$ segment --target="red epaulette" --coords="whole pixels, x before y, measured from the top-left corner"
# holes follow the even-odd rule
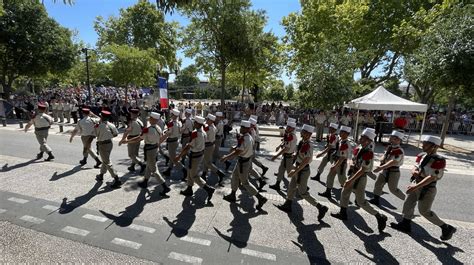
[[[174,123],[170,121],[170,122],[167,123],[167,127],[170,128],[172,128],[174,125]]]
[[[356,148],[353,149],[353,156],[357,156],[359,150],[360,149],[356,147]]]
[[[97,128],[99,127],[99,123],[97,123],[97,125],[96,123],[94,127]]]
[[[309,151],[310,147],[310,144],[308,143],[304,143],[301,148],[300,151],[301,153],[305,153]]]
[[[284,140],[287,142],[289,142],[293,140],[293,135],[291,134],[289,134],[285,136]]]
[[[446,160],[444,159],[437,159],[439,160],[435,160],[431,165],[431,168],[434,169],[444,169],[446,166]]]
[[[397,149],[393,149],[390,154],[390,155],[394,156],[398,156],[403,154],[403,153],[402,149],[398,148]]]
[[[336,135],[335,134],[331,134],[329,139],[329,143],[333,143],[336,139]]]
[[[142,130],[142,134],[144,134],[148,133],[149,129],[148,126],[147,128],[143,128]]]
[[[347,143],[343,143],[342,145],[341,143],[340,150],[341,151],[343,151],[348,150],[349,146]]]
[[[191,137],[191,139],[194,139],[198,137],[198,132],[197,131],[193,131]]]
[[[416,159],[416,163],[420,163],[422,159],[424,153],[421,153],[417,155]]]
[[[372,151],[368,151],[366,152],[362,155],[362,159],[365,161],[369,161],[369,160],[373,159],[374,155]]]
[[[204,129],[205,132],[209,131],[209,126],[205,126]]]

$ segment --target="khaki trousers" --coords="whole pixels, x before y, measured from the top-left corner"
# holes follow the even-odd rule
[[[258,193],[256,189],[248,180],[250,169],[252,164],[250,158],[249,160],[244,162],[238,161],[234,168],[233,173],[232,171],[231,186],[232,191],[237,191],[240,183],[250,194],[252,196],[256,195]]]
[[[112,176],[113,177],[117,177],[117,175],[110,160],[110,155],[113,147],[113,143],[109,143],[105,144],[99,144],[98,147],[100,157],[102,161],[102,164],[100,170],[100,174],[104,174],[108,171]]]
[[[127,145],[128,151],[128,155],[131,160],[133,165],[137,164],[141,164],[142,163],[138,158],[140,146],[140,142],[136,143],[129,144]]]
[[[332,158],[331,160],[327,154],[323,157],[323,158],[318,168],[318,173],[322,173],[324,169],[328,163],[329,162],[333,163],[332,162]]]
[[[354,192],[354,193],[356,197],[356,201],[359,206],[367,212],[372,215],[374,215],[378,214],[378,211],[376,210],[366,201],[365,196],[365,189],[367,181],[367,177],[364,173],[359,179],[354,182],[352,186],[347,187],[343,188],[341,195],[340,206],[344,208],[347,208],[348,206],[351,193]]]
[[[90,135],[88,136],[81,136],[81,140],[83,144],[83,157],[86,158],[87,158],[89,154],[93,159],[97,160],[98,159],[96,155],[91,149],[91,145],[93,140],[94,140],[95,136],[90,136]]]
[[[293,160],[292,156],[286,156],[284,155],[280,163],[278,170],[277,177],[277,181],[282,181],[285,173],[285,171],[288,175],[293,168]]]
[[[398,184],[400,176],[400,171],[394,171],[384,170],[383,172],[379,174],[376,180],[374,188],[374,194],[378,196],[382,195],[385,184],[388,183],[388,185],[390,192],[400,199],[405,201],[405,194],[398,188]]]
[[[212,145],[210,146],[206,146],[204,151],[203,166],[203,171],[205,171],[209,170],[212,172],[217,174],[217,173],[219,170],[212,161],[215,147],[216,146]]]
[[[182,168],[181,163],[177,162],[174,162],[174,159],[176,156],[178,145],[178,141],[173,141],[175,142],[167,142],[168,155],[170,159],[169,164],[169,168],[172,169],[173,169],[174,166],[176,166],[179,168],[177,169]]]
[[[328,189],[332,189],[334,186],[335,175],[337,174],[339,182],[341,186],[345,183],[346,179],[346,174],[347,164],[347,160],[337,167],[335,172],[330,171],[328,175],[327,174],[326,186]]]
[[[323,132],[324,128],[323,124],[316,124],[316,139],[322,140],[323,136]]]
[[[444,223],[431,209],[433,203],[436,195],[437,191],[436,187],[428,187],[430,188],[421,189],[413,193],[409,193],[404,203],[402,213],[403,218],[409,219],[413,219],[414,215],[414,210],[417,203],[418,203],[418,207],[419,213],[429,221],[434,224],[440,226],[444,224]]]
[[[215,142],[213,154],[213,161],[216,162],[220,158],[219,149],[222,143],[223,137],[216,137]]]
[[[43,130],[35,131],[35,135],[38,142],[40,146],[40,151],[43,152],[50,152],[53,150],[47,145],[47,141],[49,129],[45,129],[47,130]]]
[[[290,183],[288,188],[287,199],[289,200],[293,200],[295,196],[297,190],[302,198],[306,200],[309,203],[314,206],[317,206],[318,203],[316,199],[312,196],[310,194],[307,190],[307,184],[310,174],[310,172],[309,167],[308,169],[304,169],[301,171],[295,176],[291,178]]]
[[[195,182],[201,188],[205,186],[207,184],[202,181],[202,180],[198,174],[199,166],[202,162],[203,158],[203,155],[202,155],[198,157],[192,157],[192,155],[188,155],[189,165],[188,163],[187,178],[187,185],[189,186],[193,186]]]
[[[144,174],[144,177],[147,181],[151,176],[155,177],[160,185],[164,183],[165,181],[161,175],[157,170],[156,164],[157,152],[157,148],[153,148],[155,149],[148,150],[144,150],[144,152],[146,159],[146,166]]]

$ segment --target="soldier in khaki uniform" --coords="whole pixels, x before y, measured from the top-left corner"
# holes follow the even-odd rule
[[[280,190],[280,184],[283,179],[285,172],[285,170],[288,175],[293,168],[293,156],[296,150],[297,144],[297,137],[295,133],[296,126],[296,122],[287,122],[287,128],[286,128],[282,144],[277,147],[276,150],[277,154],[272,157],[271,160],[274,161],[281,155],[283,155],[283,158],[280,163],[278,170],[276,183],[274,185],[270,185],[269,187],[276,190]]]
[[[149,179],[152,176],[154,176],[162,187],[162,192],[160,192],[160,196],[165,196],[171,190],[166,184],[163,178],[157,170],[156,163],[157,159],[157,150],[163,134],[160,128],[157,123],[160,118],[159,114],[151,111],[149,118],[150,126],[143,129],[141,134],[133,138],[128,138],[121,141],[123,143],[132,144],[144,140],[145,145],[144,148],[144,152],[146,164],[144,179],[143,181],[139,182],[138,186],[142,188],[147,188]]]
[[[264,177],[269,168],[262,164],[262,163],[256,156],[256,152],[258,148],[260,143],[260,139],[258,125],[258,116],[254,115],[251,115],[249,120],[251,124],[251,133],[252,137],[254,140],[254,156],[251,162],[262,169],[261,177],[257,172],[257,177],[259,178]],[[255,175],[255,171],[253,175]]]
[[[337,213],[331,213],[331,216],[343,220],[348,220],[347,209],[351,193],[354,192],[356,197],[357,204],[368,213],[376,217],[379,232],[382,233],[386,226],[387,217],[376,210],[365,200],[365,189],[367,181],[367,172],[372,171],[373,161],[373,151],[369,148],[369,144],[373,141],[376,135],[373,131],[364,130],[359,140],[360,146],[354,153],[354,163],[351,167],[351,175],[345,183],[341,194],[340,205],[340,211]]]
[[[253,141],[252,137],[250,133],[251,125],[249,121],[241,121],[240,132],[241,135],[238,135],[238,142],[236,147],[232,149],[232,152],[224,156],[220,159],[224,162],[231,159],[237,157],[238,161],[234,168],[232,175],[231,186],[232,192],[224,197],[224,201],[225,200],[232,203],[236,201],[236,192],[240,184],[248,191],[251,196],[256,196],[258,203],[256,207],[257,210],[261,210],[263,205],[267,202],[267,199],[261,195],[251,183],[249,183],[248,179],[252,161],[251,160],[253,156]]]
[[[307,184],[310,174],[310,164],[313,158],[313,147],[311,143],[311,136],[315,127],[304,124],[302,128],[301,135],[302,140],[299,143],[295,151],[295,155],[296,157],[294,165],[288,175],[291,180],[289,186],[286,200],[284,204],[276,206],[281,210],[287,212],[292,212],[292,202],[295,196],[297,190],[302,198],[304,199],[319,210],[318,220],[322,220],[329,208],[319,203],[318,203],[316,199],[310,195],[307,188]]]
[[[316,128],[316,141],[321,142],[323,138],[324,127],[324,123],[325,123],[327,118],[323,110],[320,110],[316,116],[315,114]]]
[[[337,132],[339,125],[335,123],[331,123],[329,126],[329,133],[326,138],[327,141],[325,149],[321,152],[317,154],[318,158],[324,155],[325,155],[322,160],[318,168],[317,174],[315,176],[311,177],[312,180],[316,180],[318,181],[320,180],[320,176],[329,161],[331,164],[333,161],[332,159],[335,152],[339,143]]]
[[[33,124],[35,128],[35,133],[37,140],[40,145],[40,153],[38,153],[36,158],[39,159],[43,157],[44,152],[48,153],[48,157],[44,161],[51,161],[56,157],[52,154],[52,150],[47,144],[47,140],[50,127],[53,122],[53,118],[45,113],[46,105],[39,103],[38,106],[38,113],[34,115],[25,127],[24,132],[26,133]]]
[[[400,168],[403,164],[404,156],[404,152],[400,145],[401,141],[405,135],[398,131],[393,131],[390,137],[390,144],[385,152],[384,156],[379,166],[375,168],[374,173],[382,171],[378,176],[376,180],[373,193],[374,195],[373,199],[368,201],[378,206],[380,202],[380,196],[382,195],[385,184],[388,183],[389,188],[390,192],[400,199],[405,201],[405,194],[398,188],[398,184],[400,176]]]
[[[187,174],[187,188],[179,193],[186,196],[193,196],[193,190],[192,188],[195,183],[206,191],[208,195],[207,201],[211,204],[211,199],[215,190],[215,189],[204,183],[198,174],[199,167],[202,162],[205,147],[206,135],[202,128],[205,122],[204,118],[200,116],[195,116],[194,126],[195,130],[191,134],[191,140],[183,149],[179,155],[175,157],[175,161],[177,162],[189,153],[189,160]]]
[[[100,123],[95,125],[95,131],[97,138],[98,149],[102,162],[100,170],[100,174],[95,177],[98,182],[102,182],[104,174],[108,171],[114,179],[114,183],[110,186],[113,188],[120,188],[121,184],[122,184],[117,175],[110,160],[110,156],[113,146],[112,139],[118,135],[118,130],[113,124],[109,122],[111,115],[110,111],[102,111]]]
[[[161,142],[166,141],[167,148],[168,152],[168,155],[170,159],[170,163],[168,165],[168,169],[162,173],[166,176],[170,176],[174,165],[183,170],[183,178],[187,175],[184,168],[182,168],[182,164],[178,162],[175,162],[173,158],[176,157],[177,149],[179,144],[178,141],[181,134],[181,130],[182,124],[178,119],[180,115],[180,111],[174,108],[171,112],[171,120],[167,124],[167,128],[164,133],[164,137]]]
[[[331,198],[333,189],[335,176],[338,175],[338,179],[341,186],[343,186],[346,181],[347,160],[349,156],[350,150],[350,145],[348,139],[348,137],[351,131],[351,128],[346,126],[341,126],[340,131],[340,139],[337,140],[336,149],[331,152],[331,158],[328,159],[331,160],[331,167],[329,172],[327,176],[326,185],[326,191],[322,193],[318,193],[319,195],[324,197]]]
[[[220,154],[219,153],[219,148],[221,147],[223,139],[224,139],[224,125],[223,121],[224,117],[222,112],[216,112],[215,117],[216,115],[215,127],[216,125],[216,136],[214,152],[213,156],[213,160],[216,165],[218,164]]]
[[[225,175],[222,171],[218,169],[212,161],[215,145],[215,139],[217,130],[214,124],[215,118],[217,117],[211,114],[208,114],[206,124],[204,128],[207,137],[206,138],[204,154],[203,163],[203,172],[201,178],[206,182],[207,175],[207,171],[209,170],[214,173],[218,175],[219,180],[218,181],[218,186],[223,186],[222,182]]]
[[[77,124],[75,128],[72,133],[69,141],[71,142],[76,134],[80,133],[83,146],[83,159],[78,162],[82,165],[87,164],[87,159],[89,155],[97,162],[94,168],[99,168],[102,163],[96,155],[91,149],[91,145],[93,141],[96,137],[95,130],[95,125],[100,122],[100,118],[98,117],[87,108],[83,108],[82,112],[84,116]]]
[[[59,104],[57,99],[52,99],[51,106],[52,113],[54,120],[54,122],[57,122],[58,120],[58,108]]]
[[[403,232],[411,233],[411,221],[414,216],[414,210],[417,203],[419,212],[425,218],[432,223],[440,227],[442,231],[441,240],[449,240],[456,231],[456,228],[442,221],[431,209],[433,203],[437,192],[436,183],[442,178],[446,166],[446,162],[445,158],[437,154],[437,150],[441,143],[441,138],[434,136],[424,136],[422,145],[423,153],[417,155],[416,164],[412,172],[411,184],[407,187],[407,197],[404,203],[402,213],[403,220],[398,223],[391,223],[392,228],[396,229]]]
[[[142,131],[145,127],[141,120],[138,118],[140,111],[139,109],[130,109],[131,118],[127,128],[125,131],[121,140],[121,143],[124,143],[126,139],[130,139],[135,138],[140,135]],[[140,171],[141,175],[145,170],[146,165],[138,158],[140,146],[140,141],[136,141],[132,143],[128,142],[127,148],[128,150],[128,157],[132,160],[132,164],[127,169],[131,172],[135,172],[135,165],[139,165],[141,167]]]

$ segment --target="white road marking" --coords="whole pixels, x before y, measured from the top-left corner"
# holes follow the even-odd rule
[[[87,214],[83,216],[83,218],[96,221],[100,222],[104,222],[107,221],[107,218],[99,216],[88,214]]]
[[[2,209],[0,209],[0,214],[6,212],[8,210]]]
[[[9,198],[8,199],[8,200],[14,202],[22,204],[29,202],[28,200],[23,199],[15,197],[11,197]]]
[[[252,256],[269,260],[276,261],[276,255],[268,253],[257,251],[245,248],[244,247],[241,251],[241,253],[247,255]]]
[[[83,236],[87,236],[90,232],[86,230],[80,229],[73,227],[69,226],[65,226],[61,231],[72,234]]]
[[[201,258],[187,255],[174,252],[171,252],[168,257],[168,258],[184,262],[192,264],[199,265],[202,263],[203,259]]]
[[[56,206],[50,205],[46,205],[42,207],[44,209],[54,211],[56,211],[61,208]]]
[[[27,215],[25,215],[20,218],[21,220],[37,224],[40,224],[44,222],[45,220],[31,216]]]
[[[153,233],[157,230],[156,229],[144,226],[133,224],[131,224],[128,228],[139,231],[141,231],[149,233]]]
[[[202,245],[206,246],[210,246],[211,242],[210,240],[203,239],[187,236],[183,236],[185,237],[181,237],[180,240],[193,243]]]
[[[122,239],[118,238],[115,238],[110,242],[117,245],[128,247],[131,248],[138,250],[141,246],[142,244],[135,242]]]

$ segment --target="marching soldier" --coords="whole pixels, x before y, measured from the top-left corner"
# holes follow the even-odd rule
[[[353,157],[354,163],[351,167],[349,179],[344,184],[340,201],[340,211],[337,213],[331,213],[331,216],[343,220],[347,220],[347,209],[351,193],[354,192],[356,197],[357,204],[368,213],[376,217],[379,232],[382,233],[386,226],[387,218],[372,207],[365,199],[365,189],[367,181],[367,172],[372,171],[373,161],[373,151],[369,148],[369,144],[373,141],[376,135],[373,131],[364,130],[359,140],[360,148],[356,149]]]
[[[277,178],[275,185],[270,185],[269,187],[276,190],[280,190],[280,184],[284,177],[285,171],[289,174],[292,170],[294,161],[293,160],[293,156],[296,150],[297,144],[297,137],[295,133],[296,126],[296,122],[287,122],[287,126],[283,140],[282,144],[277,147],[276,150],[278,153],[271,158],[272,161],[276,160],[280,155],[283,155],[283,158],[278,169]]]
[[[140,135],[142,131],[145,127],[141,120],[137,118],[139,117],[140,110],[135,108],[130,110],[131,118],[121,140],[122,143],[124,143],[126,139],[131,139],[135,138]],[[138,158],[140,146],[140,141],[135,141],[131,143],[129,141],[127,147],[128,151],[128,155],[132,162],[131,166],[127,168],[130,172],[135,172],[135,165],[139,165],[141,169],[139,170],[141,175],[145,170],[146,165]]]
[[[350,147],[348,137],[351,131],[351,128],[346,126],[341,126],[340,131],[340,139],[337,141],[335,150],[331,151],[331,156],[329,159],[331,162],[331,166],[330,171],[327,176],[326,185],[326,191],[322,193],[318,193],[319,195],[324,197],[331,198],[332,194],[331,194],[334,183],[335,176],[338,175],[338,179],[341,186],[343,186],[346,181],[347,160],[349,156],[350,151]]]
[[[374,173],[382,171],[378,176],[376,180],[373,193],[374,195],[373,199],[368,201],[376,205],[379,205],[380,196],[382,195],[384,186],[387,182],[389,187],[390,192],[400,199],[405,201],[405,194],[398,188],[398,184],[400,176],[400,168],[403,164],[404,156],[404,152],[400,145],[402,138],[403,140],[404,134],[394,130],[390,137],[390,144],[385,152],[384,156],[379,166],[375,168]]]
[[[262,174],[260,175],[252,166],[249,173],[252,176],[259,182],[259,184],[257,188],[258,191],[262,191],[263,187],[267,184],[266,183],[264,179],[264,175],[268,169],[269,168],[264,166],[261,162],[257,160],[256,156],[256,152],[258,143],[255,140],[253,143],[253,150],[254,150],[253,154],[252,163],[259,165],[262,169]],[[257,120],[254,118],[250,118],[249,121],[251,125],[251,133],[252,139],[257,139],[258,137],[258,131],[256,127],[257,125]]]
[[[257,159],[256,154],[257,147],[258,147],[260,143],[259,136],[259,131],[257,123],[258,119],[258,116],[252,114],[249,120],[251,123],[251,135],[254,140],[254,156],[252,160],[252,163],[256,165],[262,169],[262,173],[261,176],[264,177],[269,168],[264,165]]]
[[[216,132],[216,138],[214,152],[213,156],[213,160],[216,165],[219,160],[219,149],[221,146],[224,139],[224,121],[223,123],[224,116],[222,112],[216,112],[216,120],[215,122],[217,131]],[[226,171],[230,166],[230,162],[226,160]]]
[[[325,155],[322,160],[318,168],[317,173],[315,176],[311,177],[312,180],[316,180],[318,181],[320,180],[320,176],[326,166],[328,162],[332,162],[333,155],[339,143],[337,132],[339,125],[335,123],[331,123],[329,126],[329,133],[326,137],[327,141],[325,149],[321,152],[317,154],[317,158],[321,157],[321,156]]]
[[[180,137],[182,124],[178,119],[180,115],[180,111],[174,108],[171,112],[171,120],[167,124],[167,128],[164,133],[164,137],[160,143],[164,141],[167,143],[168,155],[170,159],[170,163],[168,165],[168,169],[162,173],[166,176],[170,176],[174,165],[183,170],[183,177],[185,178],[187,174],[185,169],[182,167],[181,163],[175,162],[173,158],[176,157],[177,150],[179,137]]]
[[[102,182],[104,174],[108,171],[114,179],[114,183],[110,186],[113,188],[120,188],[121,184],[122,184],[117,175],[110,160],[110,156],[113,146],[112,139],[118,135],[118,130],[113,124],[109,122],[111,115],[110,111],[101,111],[101,116],[100,123],[95,125],[95,131],[97,138],[98,151],[102,161],[100,172],[96,177],[97,182]]]
[[[146,163],[146,167],[143,181],[139,182],[138,186],[142,188],[147,188],[149,179],[152,176],[154,176],[162,187],[162,192],[160,192],[160,196],[165,196],[170,190],[165,181],[158,171],[156,166],[157,154],[157,150],[160,142],[163,135],[161,130],[157,124],[160,117],[159,113],[151,112],[149,118],[150,126],[142,130],[141,135],[136,136],[132,138],[127,138],[123,139],[119,144],[130,144],[139,143],[144,139],[144,154]]]
[[[25,127],[24,132],[26,133],[31,126],[34,125],[35,133],[37,140],[40,145],[40,153],[37,154],[36,158],[41,160],[45,151],[49,155],[44,161],[51,161],[56,157],[52,154],[52,150],[47,144],[48,133],[51,125],[53,122],[53,118],[45,113],[46,105],[39,103],[38,106],[38,113],[34,115]]]
[[[191,136],[191,140],[183,149],[179,155],[175,157],[175,162],[178,162],[185,156],[189,153],[189,160],[187,174],[187,188],[179,193],[186,196],[193,196],[193,190],[192,188],[195,183],[206,191],[208,196],[207,201],[211,204],[211,199],[215,190],[215,189],[204,183],[198,174],[199,167],[202,162],[205,146],[206,133],[202,129],[205,122],[205,118],[198,116],[195,117],[194,126],[195,130],[192,131]]]
[[[249,192],[251,196],[256,196],[258,201],[256,208],[257,210],[261,210],[263,205],[267,202],[266,198],[262,196],[248,180],[249,174],[251,167],[251,160],[253,156],[253,140],[250,133],[251,125],[249,121],[241,121],[240,131],[241,135],[238,136],[238,143],[232,152],[222,157],[221,160],[224,162],[233,158],[238,157],[238,161],[234,168],[232,175],[231,184],[231,188],[232,190],[230,194],[224,196],[224,200],[232,203],[236,201],[236,192],[240,184]]]
[[[407,197],[404,203],[402,213],[403,220],[398,223],[391,223],[392,228],[407,233],[411,233],[411,221],[414,216],[414,210],[417,203],[420,214],[433,224],[440,226],[442,231],[441,240],[449,240],[456,231],[456,228],[446,223],[439,218],[436,213],[431,210],[437,191],[436,184],[443,176],[446,164],[445,158],[441,156],[436,152],[441,143],[441,138],[434,136],[424,136],[422,144],[423,152],[417,156],[416,164],[412,172],[411,184],[407,187]]]
[[[223,186],[222,182],[225,175],[222,171],[218,169],[214,163],[212,162],[212,158],[214,153],[215,145],[216,132],[217,130],[214,124],[215,118],[217,117],[209,113],[206,120],[206,127],[205,125],[204,130],[207,136],[206,138],[204,154],[203,163],[203,172],[201,178],[206,182],[207,172],[209,170],[218,175],[219,180],[218,181],[218,186]]]
[[[371,171],[367,173],[367,176],[374,180],[378,179],[377,178],[377,177],[373,171]],[[376,144],[374,140],[373,142],[369,144],[369,148],[374,152],[375,152],[375,146]],[[366,127],[368,128],[364,128],[368,131],[372,131],[370,132],[376,133],[374,128]]]
[[[182,125],[181,130],[181,140],[182,148],[183,148],[190,142],[191,132],[192,134],[194,128],[193,126],[193,122],[191,119],[192,114],[192,110],[190,109],[186,109],[185,112],[185,119]]]
[[[72,141],[75,135],[79,132],[81,136],[81,138],[83,145],[83,159],[78,162],[82,165],[87,164],[87,159],[89,155],[97,162],[94,168],[99,168],[102,163],[96,155],[91,149],[91,145],[95,137],[96,137],[95,132],[95,125],[99,123],[100,118],[98,117],[87,108],[83,108],[82,112],[84,116],[77,124],[71,135],[69,142],[73,142]]]
[[[319,110],[318,114],[316,116],[315,114],[316,128],[316,141],[321,142],[323,138],[324,126],[325,121],[326,123],[326,116],[323,110]],[[337,131],[337,128],[336,129]]]
[[[294,168],[293,165],[293,159],[290,159],[292,168],[288,175],[291,180],[289,185],[286,202],[283,204],[275,206],[285,212],[292,212],[292,202],[295,196],[296,191],[298,190],[301,197],[317,208],[319,212],[317,217],[319,221],[322,220],[329,208],[317,202],[315,198],[311,196],[307,189],[307,184],[310,174],[310,164],[313,158],[313,147],[310,140],[315,127],[304,124],[301,133],[302,140],[298,144],[296,150]]]

